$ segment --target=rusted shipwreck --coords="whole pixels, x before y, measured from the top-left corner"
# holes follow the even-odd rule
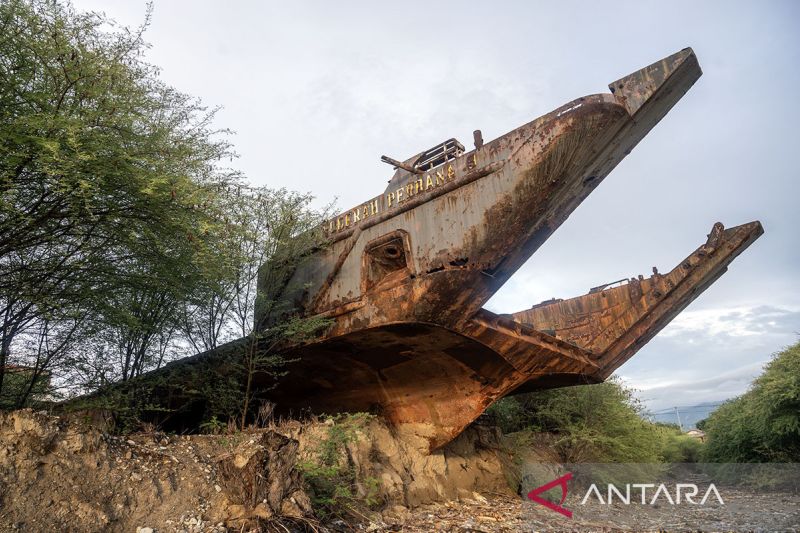
[[[397,168],[385,192],[331,219],[326,226],[333,244],[296,271],[280,297],[292,299],[305,316],[328,316],[334,323],[320,338],[292,350],[299,358],[272,394],[279,407],[320,412],[377,411],[393,423],[427,437],[433,449],[451,440],[496,400],[513,393],[603,381],[724,272],[731,261],[763,233],[758,221],[727,229],[715,223],[706,241],[670,272],[628,279],[624,284],[598,287],[579,297],[548,302],[510,314],[497,315],[482,307],[702,75],[695,54],[688,48],[608,85],[611,92],[581,97],[486,144],[476,130],[474,150],[467,151],[455,139],[401,162],[383,157]]]

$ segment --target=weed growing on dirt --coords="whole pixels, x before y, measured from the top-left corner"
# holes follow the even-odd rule
[[[303,474],[306,489],[310,496],[316,513],[322,519],[352,517],[363,518],[365,512],[377,506],[380,502],[378,498],[379,479],[369,477],[360,480],[348,450],[348,445],[357,441],[360,432],[375,416],[367,413],[346,413],[326,418],[326,435],[317,445],[309,458],[299,462],[298,467]]]
[[[223,433],[227,428],[227,424],[219,420],[218,420],[216,416],[212,416],[208,421],[204,422],[199,425],[200,430],[204,433],[214,434],[215,435]]]

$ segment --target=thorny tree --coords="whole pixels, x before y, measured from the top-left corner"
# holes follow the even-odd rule
[[[238,173],[224,169],[221,163],[233,157],[229,143],[211,126],[214,112],[158,80],[158,69],[142,59],[147,46],[141,37],[150,17],[137,32],[119,27],[98,13],[77,13],[68,2],[43,0],[7,0],[0,3],[0,406],[19,405],[50,381],[68,382],[84,392],[109,381],[130,379],[176,355],[183,330],[197,350],[215,346],[226,335],[249,332],[255,298],[253,281],[259,264],[286,242],[290,251],[315,221],[305,196],[245,188]],[[14,387],[6,378],[14,371]]]
[[[299,264],[325,242],[320,227],[326,211],[318,212],[309,209],[312,196],[288,191],[284,189],[274,190],[263,187],[236,185],[228,188],[220,198],[225,224],[220,227],[222,231],[214,241],[223,260],[206,264],[203,288],[194,300],[186,302],[182,324],[182,332],[197,352],[214,349],[224,342],[249,335],[254,331],[255,310],[257,306],[270,315],[291,312],[290,302],[274,300],[268,291],[257,294],[259,275],[262,287],[274,284],[283,285]]]

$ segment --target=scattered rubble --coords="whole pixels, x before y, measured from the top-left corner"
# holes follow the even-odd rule
[[[658,506],[607,506],[594,503],[583,507],[574,499],[568,499],[564,505],[574,511],[573,516],[568,518],[522,498],[497,494],[486,494],[486,500],[479,498],[425,505],[414,509],[406,519],[395,525],[388,523],[372,524],[372,531],[402,531],[406,533],[451,532],[456,533],[528,533],[544,531],[580,531],[603,532],[632,531],[642,532],[675,531],[800,531],[800,495],[794,494],[724,488],[725,506],[662,505]]]

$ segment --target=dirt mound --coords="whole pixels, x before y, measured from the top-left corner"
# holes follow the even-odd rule
[[[297,463],[312,456],[336,423],[331,420],[289,421],[262,430],[224,435],[175,436],[152,431],[119,437],[107,434],[74,416],[69,419],[28,410],[0,413],[0,531],[148,531],[238,531],[281,520],[297,526],[315,522]],[[474,425],[447,446],[430,454],[425,437],[415,433],[398,434],[380,419],[371,418],[345,447],[343,459],[355,470],[358,490],[367,491],[363,480],[372,480],[379,502],[370,517],[374,525],[402,524],[417,506],[438,501],[479,498],[481,493],[510,493],[503,473],[510,460],[497,429]]]
[[[301,521],[311,513],[308,499],[302,491],[299,474],[293,469],[298,443],[274,432],[236,435],[236,440],[219,436],[171,436],[155,433],[113,437],[74,421],[25,410],[0,414],[0,531],[134,531],[152,528],[161,531],[227,531],[282,516]],[[252,481],[258,475],[270,480],[265,484]]]
[[[490,492],[511,493],[505,475],[511,460],[498,428],[480,425],[470,426],[458,437],[446,446],[433,452],[429,452],[429,442],[421,431],[399,433],[379,418],[374,418],[359,433],[359,437],[347,446],[347,459],[356,468],[358,480],[377,480],[379,497],[389,506],[413,507],[432,502],[471,498],[475,492]],[[307,457],[326,436],[330,422],[312,424],[288,423],[280,430],[300,442],[300,457]]]

